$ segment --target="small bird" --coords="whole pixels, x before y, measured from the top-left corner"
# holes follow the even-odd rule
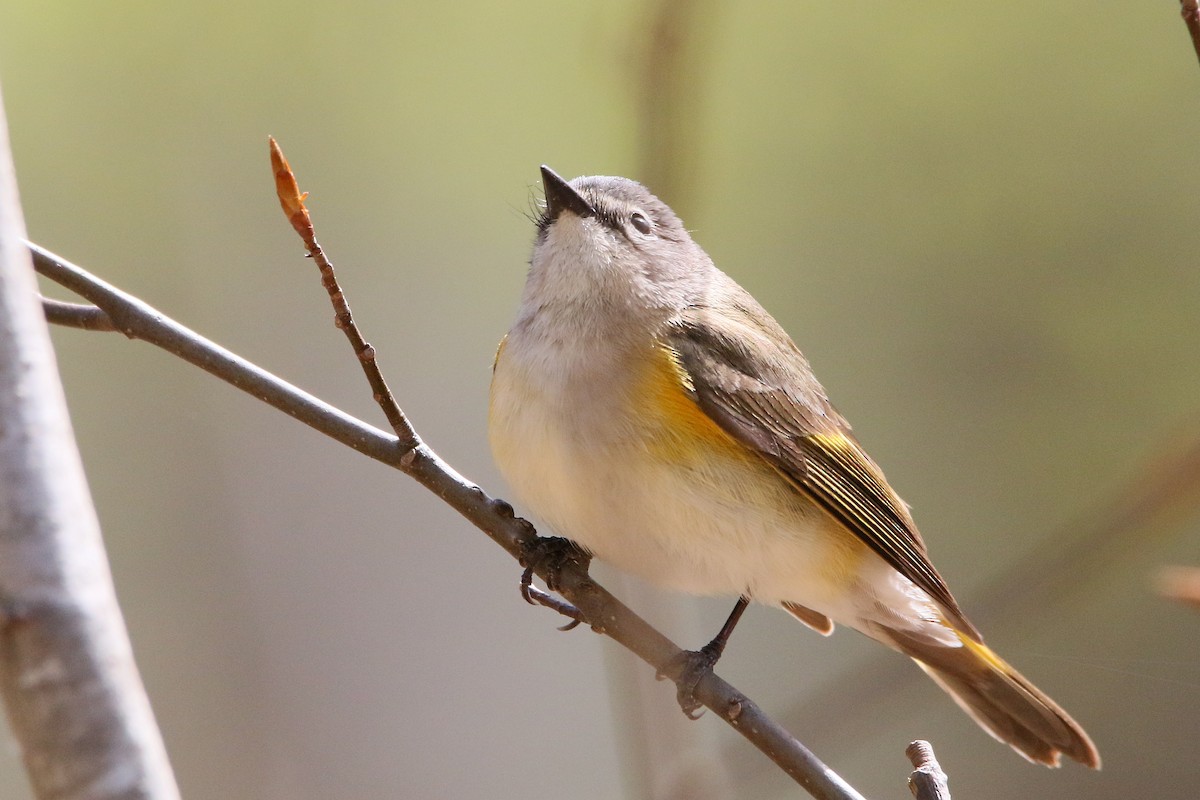
[[[545,199],[517,318],[496,353],[490,396],[489,437],[495,461],[517,497],[551,528],[603,561],[662,586],[695,594],[739,596],[738,604],[718,637],[703,650],[714,664],[748,600],[780,607],[825,636],[840,622],[910,657],[985,730],[1033,762],[1057,767],[1063,755],[1097,769],[1101,758],[1087,734],[1066,712],[987,647],[933,565],[909,511],[833,406],[798,347],[752,296],[714,265],[670,208],[637,182],[617,177],[579,177],[569,183],[543,165]]]

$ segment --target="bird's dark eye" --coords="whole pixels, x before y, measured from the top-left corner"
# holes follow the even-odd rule
[[[653,227],[651,222],[645,215],[640,212],[634,212],[630,218],[630,222],[634,228],[643,234],[649,234]]]

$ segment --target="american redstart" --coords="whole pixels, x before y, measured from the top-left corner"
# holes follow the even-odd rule
[[[1101,758],[1086,733],[1067,713],[988,648],[935,569],[909,511],[831,403],[801,352],[777,322],[698,247],[672,210],[637,182],[617,177],[582,177],[569,182],[542,166],[545,199],[518,316],[497,352],[491,389],[489,430],[494,459],[519,498],[554,530],[604,561],[662,586],[699,594],[742,597],[722,636],[726,638],[746,599],[783,608],[824,635],[839,622],[913,658],[984,729],[1032,761],[1056,767],[1062,754],[1097,769]]]

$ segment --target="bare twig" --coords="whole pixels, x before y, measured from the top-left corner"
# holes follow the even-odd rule
[[[906,749],[906,753],[914,768],[908,780],[909,788],[916,800],[952,800],[947,783],[948,779],[938,763],[929,742],[922,740],[915,740]]]
[[[1198,59],[1200,59],[1200,3],[1196,0],[1181,0],[1181,15],[1187,27],[1195,49]]]
[[[35,795],[43,800],[107,800],[111,799],[178,800],[179,795],[149,703],[139,677],[113,587],[96,516],[74,440],[28,255],[4,121],[0,112],[0,692]]]
[[[463,478],[415,435],[412,446],[327,404],[191,331],[142,301],[94,277],[81,268],[37,246],[30,245],[39,273],[84,297],[109,314],[117,328],[130,337],[145,340],[201,368],[359,452],[398,469],[415,478],[516,558],[521,556],[522,544],[537,535],[526,521],[513,516],[511,506],[488,496],[481,488]],[[823,800],[861,800],[859,794],[753,702],[719,677],[710,673],[696,687],[696,697],[761,750],[814,797]],[[586,616],[593,628],[608,635],[671,680],[679,681],[679,648],[585,574],[568,566],[552,577],[545,569],[536,573],[543,579],[556,579],[556,589]]]
[[[303,204],[308,193],[301,193],[290,167],[275,139],[269,136],[270,153],[277,193],[285,215],[305,244],[308,256],[318,265],[322,278],[322,284],[328,293],[335,312],[335,326],[343,331],[351,345],[373,392],[373,397],[404,447],[413,447],[417,444],[416,433],[394,398],[377,364],[374,348],[363,337],[353,319],[350,307],[337,281],[332,264],[317,241],[309,213]]]
[[[248,361],[226,350],[166,316],[149,305],[97,278],[81,268],[33,244],[29,244],[35,267],[40,274],[89,300],[109,315],[117,329],[129,337],[149,342],[218,377],[359,452],[398,468],[407,450],[399,446],[395,437],[364,423],[285,382]]]
[[[116,326],[104,311],[92,305],[69,303],[42,297],[41,300],[44,314],[48,322],[58,325],[92,331],[117,331]]]

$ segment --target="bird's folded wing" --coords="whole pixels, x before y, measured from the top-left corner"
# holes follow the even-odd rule
[[[753,300],[744,294],[730,311],[718,314],[707,308],[691,308],[672,321],[666,337],[694,400],[702,410],[733,438],[752,449],[902,574],[934,599],[961,630],[978,640],[978,633],[964,615],[927,555],[926,548],[905,505],[888,484],[880,469],[855,440],[846,422],[836,413],[800,351],[764,310],[754,314]]]

